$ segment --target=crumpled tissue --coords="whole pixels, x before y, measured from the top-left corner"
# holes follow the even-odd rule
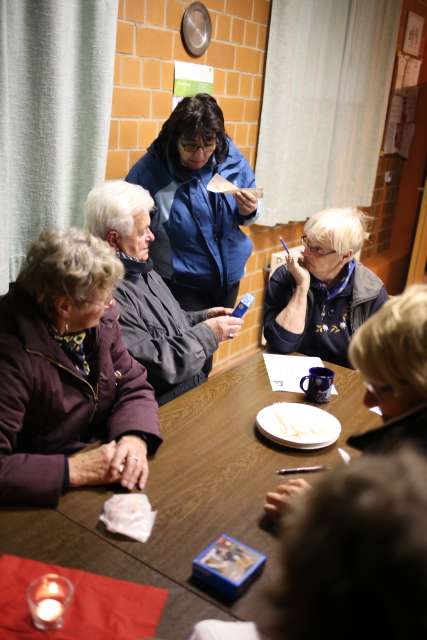
[[[114,495],[104,503],[104,510],[99,519],[105,524],[108,531],[124,535],[141,542],[145,542],[149,539],[155,520],[157,512],[152,510],[150,502],[145,494],[137,493]]]

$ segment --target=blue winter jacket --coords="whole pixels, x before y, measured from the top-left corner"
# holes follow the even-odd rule
[[[246,218],[239,214],[234,196],[207,192],[206,185],[214,174],[218,173],[238,187],[255,187],[255,176],[247,162],[232,141],[228,139],[229,151],[224,161],[217,165],[214,155],[200,171],[189,171],[162,160],[157,152],[155,140],[144,156],[134,165],[127,176],[126,181],[138,184],[147,189],[155,200],[157,211],[152,217],[151,227],[156,238],[149,251],[157,272],[165,278],[173,278],[178,284],[199,289],[211,287],[228,287],[239,281],[243,275],[245,264],[252,251],[252,241],[240,230],[239,225],[250,225],[258,217],[259,211]]]

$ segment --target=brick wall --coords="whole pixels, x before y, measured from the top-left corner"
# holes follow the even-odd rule
[[[178,60],[214,66],[214,94],[224,112],[227,131],[254,168],[258,131],[270,4],[269,0],[205,0],[212,22],[212,40],[206,53],[198,58],[189,57],[182,45],[180,31],[182,16],[190,1],[170,0],[120,0],[119,5],[112,114],[106,175],[107,179],[123,178],[157,135],[163,122],[170,114],[172,102],[174,60]],[[282,230],[258,227],[247,231],[254,243],[254,253],[248,262],[246,274],[242,281],[239,296],[248,291],[255,295],[256,302],[245,318],[244,331],[233,340],[222,344],[214,359],[215,368],[224,365],[234,358],[259,347],[264,281],[264,267],[268,264],[272,250],[280,250],[278,239]],[[292,242],[291,233],[285,235]]]
[[[106,178],[123,178],[157,135],[163,122],[170,115],[172,100],[174,59],[214,66],[214,94],[224,112],[227,130],[253,168],[255,164],[270,5],[270,0],[204,0],[210,12],[213,30],[211,43],[206,53],[200,58],[193,58],[187,54],[181,42],[180,27],[183,13],[191,0],[119,0],[119,9],[112,114]],[[261,332],[261,319],[266,267],[269,263],[272,251],[281,250],[278,236],[282,235],[290,246],[299,245],[303,223],[291,223],[273,228],[258,225],[244,230],[253,240],[254,250],[241,283],[239,295],[249,291],[255,295],[256,303],[245,316],[244,330],[233,341],[223,342],[214,357],[215,370],[225,367],[234,359],[258,349]],[[395,205],[403,162],[399,157],[380,157],[373,202],[366,210],[372,217],[371,236],[361,257],[370,261],[369,266],[376,271],[377,257],[388,250],[395,220]],[[385,184],[385,171],[392,171],[392,184]],[[406,4],[417,0],[405,0]]]

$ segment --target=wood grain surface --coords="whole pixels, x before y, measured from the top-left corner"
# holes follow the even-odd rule
[[[296,451],[274,444],[258,434],[255,421],[258,411],[269,404],[282,401],[305,402],[303,394],[272,391],[261,354],[255,354],[239,366],[212,378],[206,383],[161,408],[161,428],[165,441],[154,460],[150,464],[150,477],[146,492],[154,509],[158,510],[156,523],[150,540],[144,545],[108,533],[98,520],[104,501],[113,494],[110,488],[86,489],[70,492],[62,498],[58,510],[68,518],[105,538],[112,545],[202,597],[209,597],[190,581],[192,559],[217,536],[224,532],[268,555],[267,567],[261,576],[240,599],[230,606],[212,597],[212,603],[242,619],[255,620],[261,628],[267,630],[271,612],[268,605],[268,592],[276,580],[279,547],[275,530],[265,524],[262,507],[265,493],[278,483],[277,469],[284,466],[323,464],[331,466],[343,464],[337,452],[337,446],[346,446],[348,436],[379,424],[381,419],[362,405],[363,387],[358,372],[333,365],[338,395],[321,408],[335,415],[342,423],[342,433],[336,445],[316,451]],[[313,474],[309,479],[317,481]]]
[[[203,619],[210,618],[225,620],[234,620],[234,616],[223,611],[205,598],[198,596],[147,566],[87,529],[72,522],[61,514],[52,510],[20,509],[2,509],[0,513],[0,552],[18,555],[40,561],[84,570],[106,576],[141,584],[147,584],[168,590],[169,594],[157,631],[157,638],[187,640],[194,624]]]

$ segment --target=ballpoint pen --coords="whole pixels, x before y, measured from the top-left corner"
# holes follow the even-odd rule
[[[324,465],[312,465],[314,466],[298,467],[293,467],[278,469],[275,473],[279,475],[284,475],[293,474],[315,472],[325,470],[329,468]]]
[[[290,252],[288,247],[286,243],[282,237],[279,237],[280,242],[282,246],[288,254],[289,256],[290,254]]]

